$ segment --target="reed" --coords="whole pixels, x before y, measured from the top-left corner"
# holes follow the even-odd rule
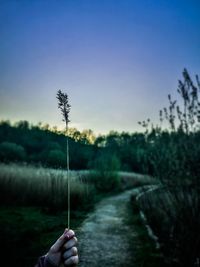
[[[195,263],[200,256],[200,219],[199,208],[200,210],[199,192],[197,188],[181,187],[177,187],[169,190],[165,187],[143,195],[140,200],[140,207],[144,212],[147,218],[149,224],[158,237],[162,252],[163,252],[167,266],[182,267],[191,266],[195,266]]]
[[[66,202],[68,198],[67,179],[67,174],[66,170],[57,170],[48,168],[29,166],[31,165],[5,164],[0,164],[0,205],[33,206],[44,208],[48,211],[56,212],[66,209]],[[71,205],[74,211],[82,207],[89,204],[95,196],[93,186],[82,182],[79,177],[80,175],[74,171],[70,171],[68,175],[69,175],[71,182]]]
[[[70,185],[69,168],[69,149],[68,134],[69,136],[68,129],[69,131],[68,123],[70,122],[69,118],[69,114],[71,106],[70,105],[68,99],[68,95],[60,90],[57,92],[58,106],[58,107],[61,111],[61,113],[63,117],[63,121],[65,122],[66,128],[66,137],[67,141],[66,148],[67,169],[67,179],[68,197],[68,202],[67,200],[68,208],[68,213],[67,226],[69,230],[70,228]]]

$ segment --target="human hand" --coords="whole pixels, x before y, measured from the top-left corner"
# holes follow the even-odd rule
[[[74,231],[66,229],[65,229],[64,233],[60,237],[54,244],[50,249],[46,256],[46,260],[52,264],[52,265],[57,267],[68,266],[76,266],[78,263],[78,254],[76,244],[77,246],[77,239],[75,235]]]

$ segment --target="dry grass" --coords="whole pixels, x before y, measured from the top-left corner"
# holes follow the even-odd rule
[[[141,186],[148,185],[157,184],[157,180],[156,180],[150,176],[146,175],[143,175],[131,172],[119,172],[119,176],[120,176],[123,189],[127,189]]]
[[[0,164],[0,201],[1,205],[18,205],[47,207],[51,209],[67,209],[67,171],[63,170],[46,169],[46,168],[23,165],[12,164],[8,165],[4,164]],[[76,172],[72,171],[70,172],[71,186],[71,200],[72,208],[76,208],[78,205],[82,205],[85,201],[93,196],[93,190],[92,186],[82,182]]]
[[[195,188],[179,187],[181,188],[173,188],[172,190],[168,190],[165,188],[150,192],[149,194],[144,194],[140,201],[140,206],[144,212],[151,227],[158,237],[166,262],[170,266],[178,266],[182,267],[189,266],[195,266],[194,264],[200,256],[200,216],[199,212],[200,206],[199,191]]]

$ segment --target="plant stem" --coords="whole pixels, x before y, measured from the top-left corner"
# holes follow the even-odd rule
[[[69,117],[70,107],[71,107],[68,101],[68,96],[66,93],[62,93],[61,89],[60,91],[59,89],[57,93],[58,104],[58,108],[60,109],[63,116],[63,122],[64,120],[66,124],[67,146],[66,157],[67,155],[67,183],[68,207],[68,217],[67,224],[68,230],[70,227],[70,185],[69,168],[69,141],[68,143],[69,136],[68,129]]]
[[[69,230],[70,228],[70,184],[69,169],[69,149],[68,134],[68,124],[66,124],[66,128],[67,140],[67,183],[68,191],[67,189],[68,193],[68,217],[67,226]]]

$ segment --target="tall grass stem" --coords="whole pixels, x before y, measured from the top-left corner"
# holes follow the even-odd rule
[[[69,230],[70,228],[70,184],[69,169],[69,149],[68,134],[68,125],[66,125],[67,141],[67,179],[68,195],[68,220],[67,224]]]
[[[66,157],[67,155],[67,185],[68,199],[67,203],[68,201],[67,207],[68,205],[68,217],[67,222],[68,230],[70,227],[70,185],[69,168],[69,143],[68,138],[69,140],[68,123],[70,122],[69,118],[69,114],[71,106],[70,105],[68,99],[68,95],[60,90],[58,90],[57,94],[58,104],[58,108],[60,109],[63,116],[63,122],[64,120],[66,124],[67,146]]]

